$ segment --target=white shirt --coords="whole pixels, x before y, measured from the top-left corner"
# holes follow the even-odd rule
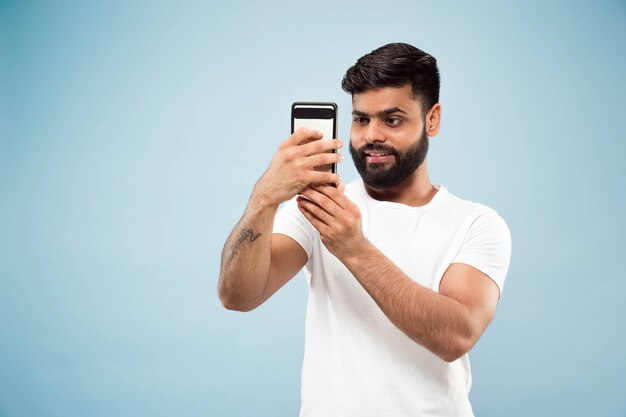
[[[309,288],[305,334],[305,351],[302,375],[302,397],[300,417],[383,416],[473,416],[468,396],[471,385],[470,363],[467,355],[451,363],[447,363],[409,338],[393,325],[345,266],[324,247],[317,231],[298,210],[294,199],[284,205],[275,218],[274,232],[289,236],[299,243],[308,255],[305,273]],[[361,211],[363,232],[366,238],[414,281],[437,292],[443,275],[452,262],[469,264],[487,275],[502,289],[510,261],[511,241],[507,225],[495,211],[482,205],[462,200],[452,195],[442,185],[429,204],[417,207],[372,199],[365,190],[361,179],[346,186],[345,194]]]

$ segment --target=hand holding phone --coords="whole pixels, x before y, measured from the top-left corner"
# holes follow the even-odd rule
[[[328,139],[336,139],[337,135],[337,104],[330,102],[296,102],[292,104],[291,115],[291,131],[292,135],[297,129],[303,127],[314,130],[318,130],[322,132],[323,136],[321,140]],[[333,173],[337,173],[337,163],[327,164],[314,168],[319,171],[325,171]],[[330,152],[336,152],[334,149]]]

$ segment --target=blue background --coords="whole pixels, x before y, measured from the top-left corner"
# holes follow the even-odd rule
[[[253,184],[265,170],[278,144],[288,136],[290,103],[299,100],[335,100],[340,106],[340,138],[348,139],[350,99],[339,87],[344,72],[360,56],[392,40],[410,42],[438,58],[442,76],[443,129],[430,145],[430,178],[459,196],[495,207],[508,222],[513,236],[513,259],[497,316],[471,354],[475,382],[471,395],[476,416],[626,416],[626,327],[624,297],[626,286],[624,167],[625,144],[626,4],[622,1],[427,2],[333,1],[311,2],[77,2],[0,1],[0,416],[294,416],[298,413],[306,287],[300,274],[264,305],[249,314],[224,311],[216,295],[221,246],[244,209]],[[357,177],[349,158],[339,167],[345,182]]]

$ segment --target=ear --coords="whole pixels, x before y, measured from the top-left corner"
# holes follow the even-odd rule
[[[425,122],[426,126],[425,127],[428,137],[433,137],[437,135],[439,131],[440,127],[441,115],[442,108],[440,103],[436,103],[429,111],[426,116]]]

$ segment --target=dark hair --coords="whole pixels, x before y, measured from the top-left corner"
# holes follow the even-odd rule
[[[342,81],[342,89],[352,95],[364,92],[371,89],[386,87],[399,87],[410,84],[415,98],[422,101],[424,115],[435,104],[439,102],[440,78],[436,61],[434,57],[411,45],[404,43],[391,43],[376,49],[370,53],[358,59],[356,63],[348,69]]]

